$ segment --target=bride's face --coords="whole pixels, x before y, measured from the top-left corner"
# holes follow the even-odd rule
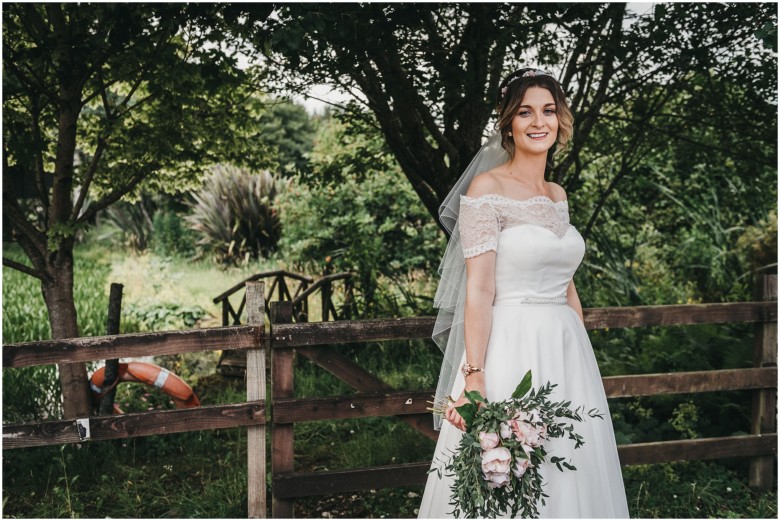
[[[547,151],[556,141],[559,126],[554,99],[552,95],[547,89],[539,87],[530,87],[525,93],[522,101],[512,121],[512,131],[516,152],[531,154],[547,153]]]

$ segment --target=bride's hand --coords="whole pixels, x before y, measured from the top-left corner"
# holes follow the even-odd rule
[[[470,401],[465,396],[465,390],[457,401],[450,403],[445,412],[444,417],[455,427],[465,432],[466,430],[466,425],[465,421],[459,413],[456,408]],[[487,395],[484,388],[476,388],[467,390],[471,391],[476,390],[483,396]]]

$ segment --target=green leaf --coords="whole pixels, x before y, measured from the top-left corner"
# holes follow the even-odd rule
[[[463,418],[466,424],[466,430],[470,429],[476,415],[477,410],[477,406],[473,403],[467,403],[455,408],[458,412]]]
[[[465,397],[476,407],[478,404],[478,402],[483,402],[488,401],[477,391],[465,391]]]
[[[529,369],[512,395],[512,398],[519,399],[526,395],[531,388],[532,384],[532,371]]]

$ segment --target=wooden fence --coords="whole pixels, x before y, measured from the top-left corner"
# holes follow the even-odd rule
[[[3,449],[10,449],[70,443],[76,443],[223,428],[247,427],[248,515],[253,518],[266,518],[266,359],[264,347],[267,337],[264,333],[265,303],[262,282],[249,281],[247,285],[246,304],[249,325],[242,326],[170,332],[116,335],[3,345],[3,368],[90,361],[115,358],[170,355],[188,352],[234,349],[245,350],[247,358],[247,401],[233,404],[203,406],[187,409],[99,416],[70,420],[57,420],[3,425]]]
[[[357,469],[310,473],[295,473],[293,429],[295,422],[397,415],[427,436],[436,439],[426,404],[434,390],[397,391],[327,346],[344,343],[430,338],[435,318],[431,317],[308,323],[292,323],[292,301],[270,303],[270,333],[264,333],[265,305],[262,282],[247,282],[249,325],[197,330],[59,340],[3,346],[4,367],[14,367],[211,350],[239,349],[247,351],[247,403],[88,418],[90,441],[207,429],[247,426],[248,432],[249,517],[265,516],[265,346],[272,355],[272,517],[293,517],[293,500],[298,497],[388,487],[424,484],[431,461]],[[777,276],[762,276],[754,302],[609,308],[595,308],[584,310],[587,329],[748,322],[755,323],[754,368],[606,377],[603,381],[608,398],[733,390],[753,390],[751,435],[622,445],[618,449],[622,465],[731,457],[751,457],[750,485],[765,488],[771,486],[777,449],[776,420],[777,373]],[[73,419],[2,426],[4,449],[86,441]],[[294,358],[297,353],[309,358],[359,391],[357,395],[294,399]]]
[[[434,317],[290,324],[292,309],[289,302],[275,302],[271,304],[272,398],[272,517],[292,517],[295,497],[391,487],[425,484],[430,461],[345,470],[308,473],[295,472],[293,427],[296,422],[397,415],[434,440],[438,434],[431,429],[431,416],[426,411],[433,389],[418,391],[397,391],[328,347],[344,343],[429,338],[434,325]],[[754,368],[605,377],[603,383],[608,398],[737,390],[753,390],[751,435],[619,445],[620,462],[625,465],[736,457],[751,457],[750,485],[761,488],[771,487],[777,446],[776,423],[777,371],[777,276],[761,276],[754,302],[651,306],[586,309],[585,314],[586,329],[750,322],[755,323]],[[308,358],[359,391],[357,395],[294,399],[294,358],[296,353]]]

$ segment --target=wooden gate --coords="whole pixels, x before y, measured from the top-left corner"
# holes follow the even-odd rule
[[[296,422],[397,415],[431,438],[436,439],[427,403],[435,390],[395,391],[377,378],[329,348],[335,344],[376,341],[430,338],[435,319],[431,317],[291,324],[291,304],[271,302],[272,400],[272,517],[292,517],[295,497],[424,484],[431,461],[357,469],[308,473],[295,472],[293,427]],[[776,423],[777,369],[777,276],[762,276],[754,302],[602,308],[585,309],[585,322],[588,329],[744,322],[755,322],[754,368],[620,376],[602,378],[608,398],[736,390],[754,390],[751,435],[620,445],[618,449],[621,463],[626,465],[734,457],[751,457],[750,485],[764,488],[771,486],[777,445]],[[360,392],[356,395],[294,399],[294,358],[297,353],[318,364]]]

